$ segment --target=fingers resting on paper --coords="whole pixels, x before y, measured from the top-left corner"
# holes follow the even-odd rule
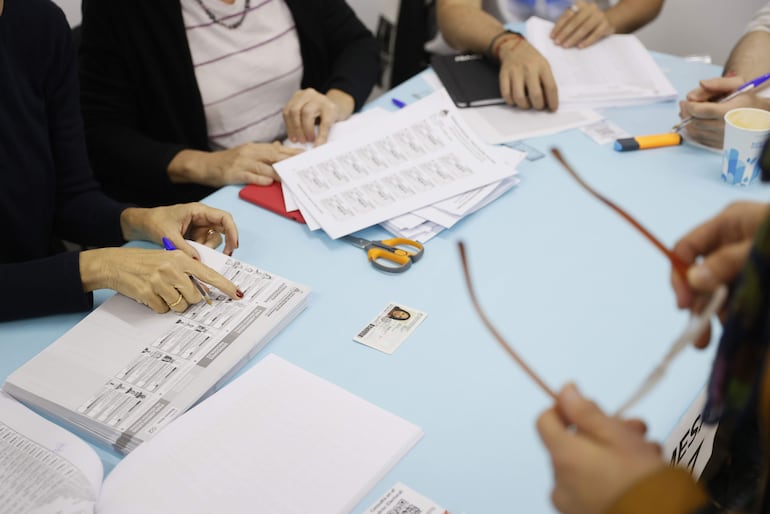
[[[525,40],[503,45],[500,50],[501,67],[499,77],[501,94],[506,103],[524,109],[531,109],[556,111],[558,107],[558,90],[549,64],[545,58],[531,45]]]
[[[203,299],[200,292],[190,279],[191,275],[206,283],[212,285],[233,299],[240,299],[243,295],[235,285],[220,274],[181,251],[172,251],[131,248],[105,248],[81,252],[80,259],[81,278],[86,291],[104,288],[112,289],[148,306],[159,314],[171,310],[182,312]]]
[[[555,23],[550,35],[556,45],[566,48],[585,48],[614,33],[614,29],[606,15],[596,4],[578,1],[573,4],[573,8],[565,10]]]

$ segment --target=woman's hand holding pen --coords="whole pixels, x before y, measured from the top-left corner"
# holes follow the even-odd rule
[[[81,252],[79,266],[84,291],[89,292],[98,289],[112,289],[148,306],[158,313],[164,313],[170,309],[180,313],[186,310],[188,306],[202,301],[203,297],[189,276],[195,276],[201,281],[215,287],[231,298],[237,300],[243,297],[243,293],[234,284],[218,273],[183,252],[133,248],[104,248]]]
[[[145,240],[161,244],[163,237],[167,237],[176,247],[193,258],[199,259],[197,252],[184,239],[190,239],[215,249],[221,242],[223,233],[225,238],[224,254],[231,255],[239,245],[237,228],[232,217],[228,212],[210,207],[200,203],[189,203],[149,209],[130,208],[123,211],[120,218],[123,237],[127,240]]]
[[[234,284],[218,273],[202,264],[197,251],[184,240],[188,238],[215,248],[221,241],[221,234],[225,235],[225,253],[229,255],[238,247],[238,232],[230,213],[198,203],[191,203],[150,209],[138,208],[128,208],[121,213],[120,223],[124,238],[128,240],[146,240],[160,243],[165,235],[180,251],[169,251],[131,248],[105,248],[80,252],[79,268],[83,290],[87,292],[105,288],[114,290],[134,299],[160,313],[172,310],[182,312],[190,305],[201,301],[203,296],[190,277],[194,277],[203,282],[212,285],[233,299],[240,299],[244,295]]]
[[[685,100],[680,102],[680,118],[684,120],[692,118],[684,128],[688,136],[700,143],[715,148],[722,148],[724,135],[724,116],[727,111],[740,107],[760,107],[761,101],[751,92],[738,96],[726,102],[720,103],[718,100],[735,91],[745,82],[743,78],[735,76],[730,77],[719,77],[700,81],[699,87],[689,92]]]
[[[219,187],[230,184],[245,184],[268,185],[280,179],[273,167],[275,163],[302,152],[301,149],[287,147],[277,142],[271,143],[247,143],[225,150],[209,152],[188,149],[180,151],[168,165],[168,174],[173,183],[193,183]]]

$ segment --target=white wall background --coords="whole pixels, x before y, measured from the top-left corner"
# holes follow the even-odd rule
[[[714,63],[723,64],[735,42],[739,39],[747,22],[755,11],[767,2],[765,0],[667,0],[662,13],[656,21],[637,33],[647,47],[653,50],[680,55],[710,55]],[[396,0],[347,0],[370,30],[374,30],[380,9],[385,9]],[[53,0],[63,8],[71,25],[81,23],[80,0]]]

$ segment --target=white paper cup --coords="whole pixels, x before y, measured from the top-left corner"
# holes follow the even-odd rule
[[[721,178],[727,184],[747,186],[754,182],[760,174],[758,161],[764,142],[770,133],[770,111],[753,108],[739,108],[728,111],[724,116],[725,124]]]

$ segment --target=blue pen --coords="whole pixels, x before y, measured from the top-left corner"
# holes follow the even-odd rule
[[[758,87],[770,80],[770,73],[767,73],[751,80],[742,85],[733,92],[719,100],[717,103],[722,103],[727,102],[742,94]],[[692,117],[688,117],[672,128],[676,132],[689,123],[695,118]]]
[[[405,107],[407,104],[404,102],[396,98],[391,98],[391,102],[397,107],[400,109]]]
[[[212,305],[212,301],[210,297],[207,292],[196,278],[192,275],[188,275],[191,280],[196,287],[199,291],[208,305]],[[178,250],[171,240],[166,237],[162,237],[162,242],[165,250],[170,251]]]

